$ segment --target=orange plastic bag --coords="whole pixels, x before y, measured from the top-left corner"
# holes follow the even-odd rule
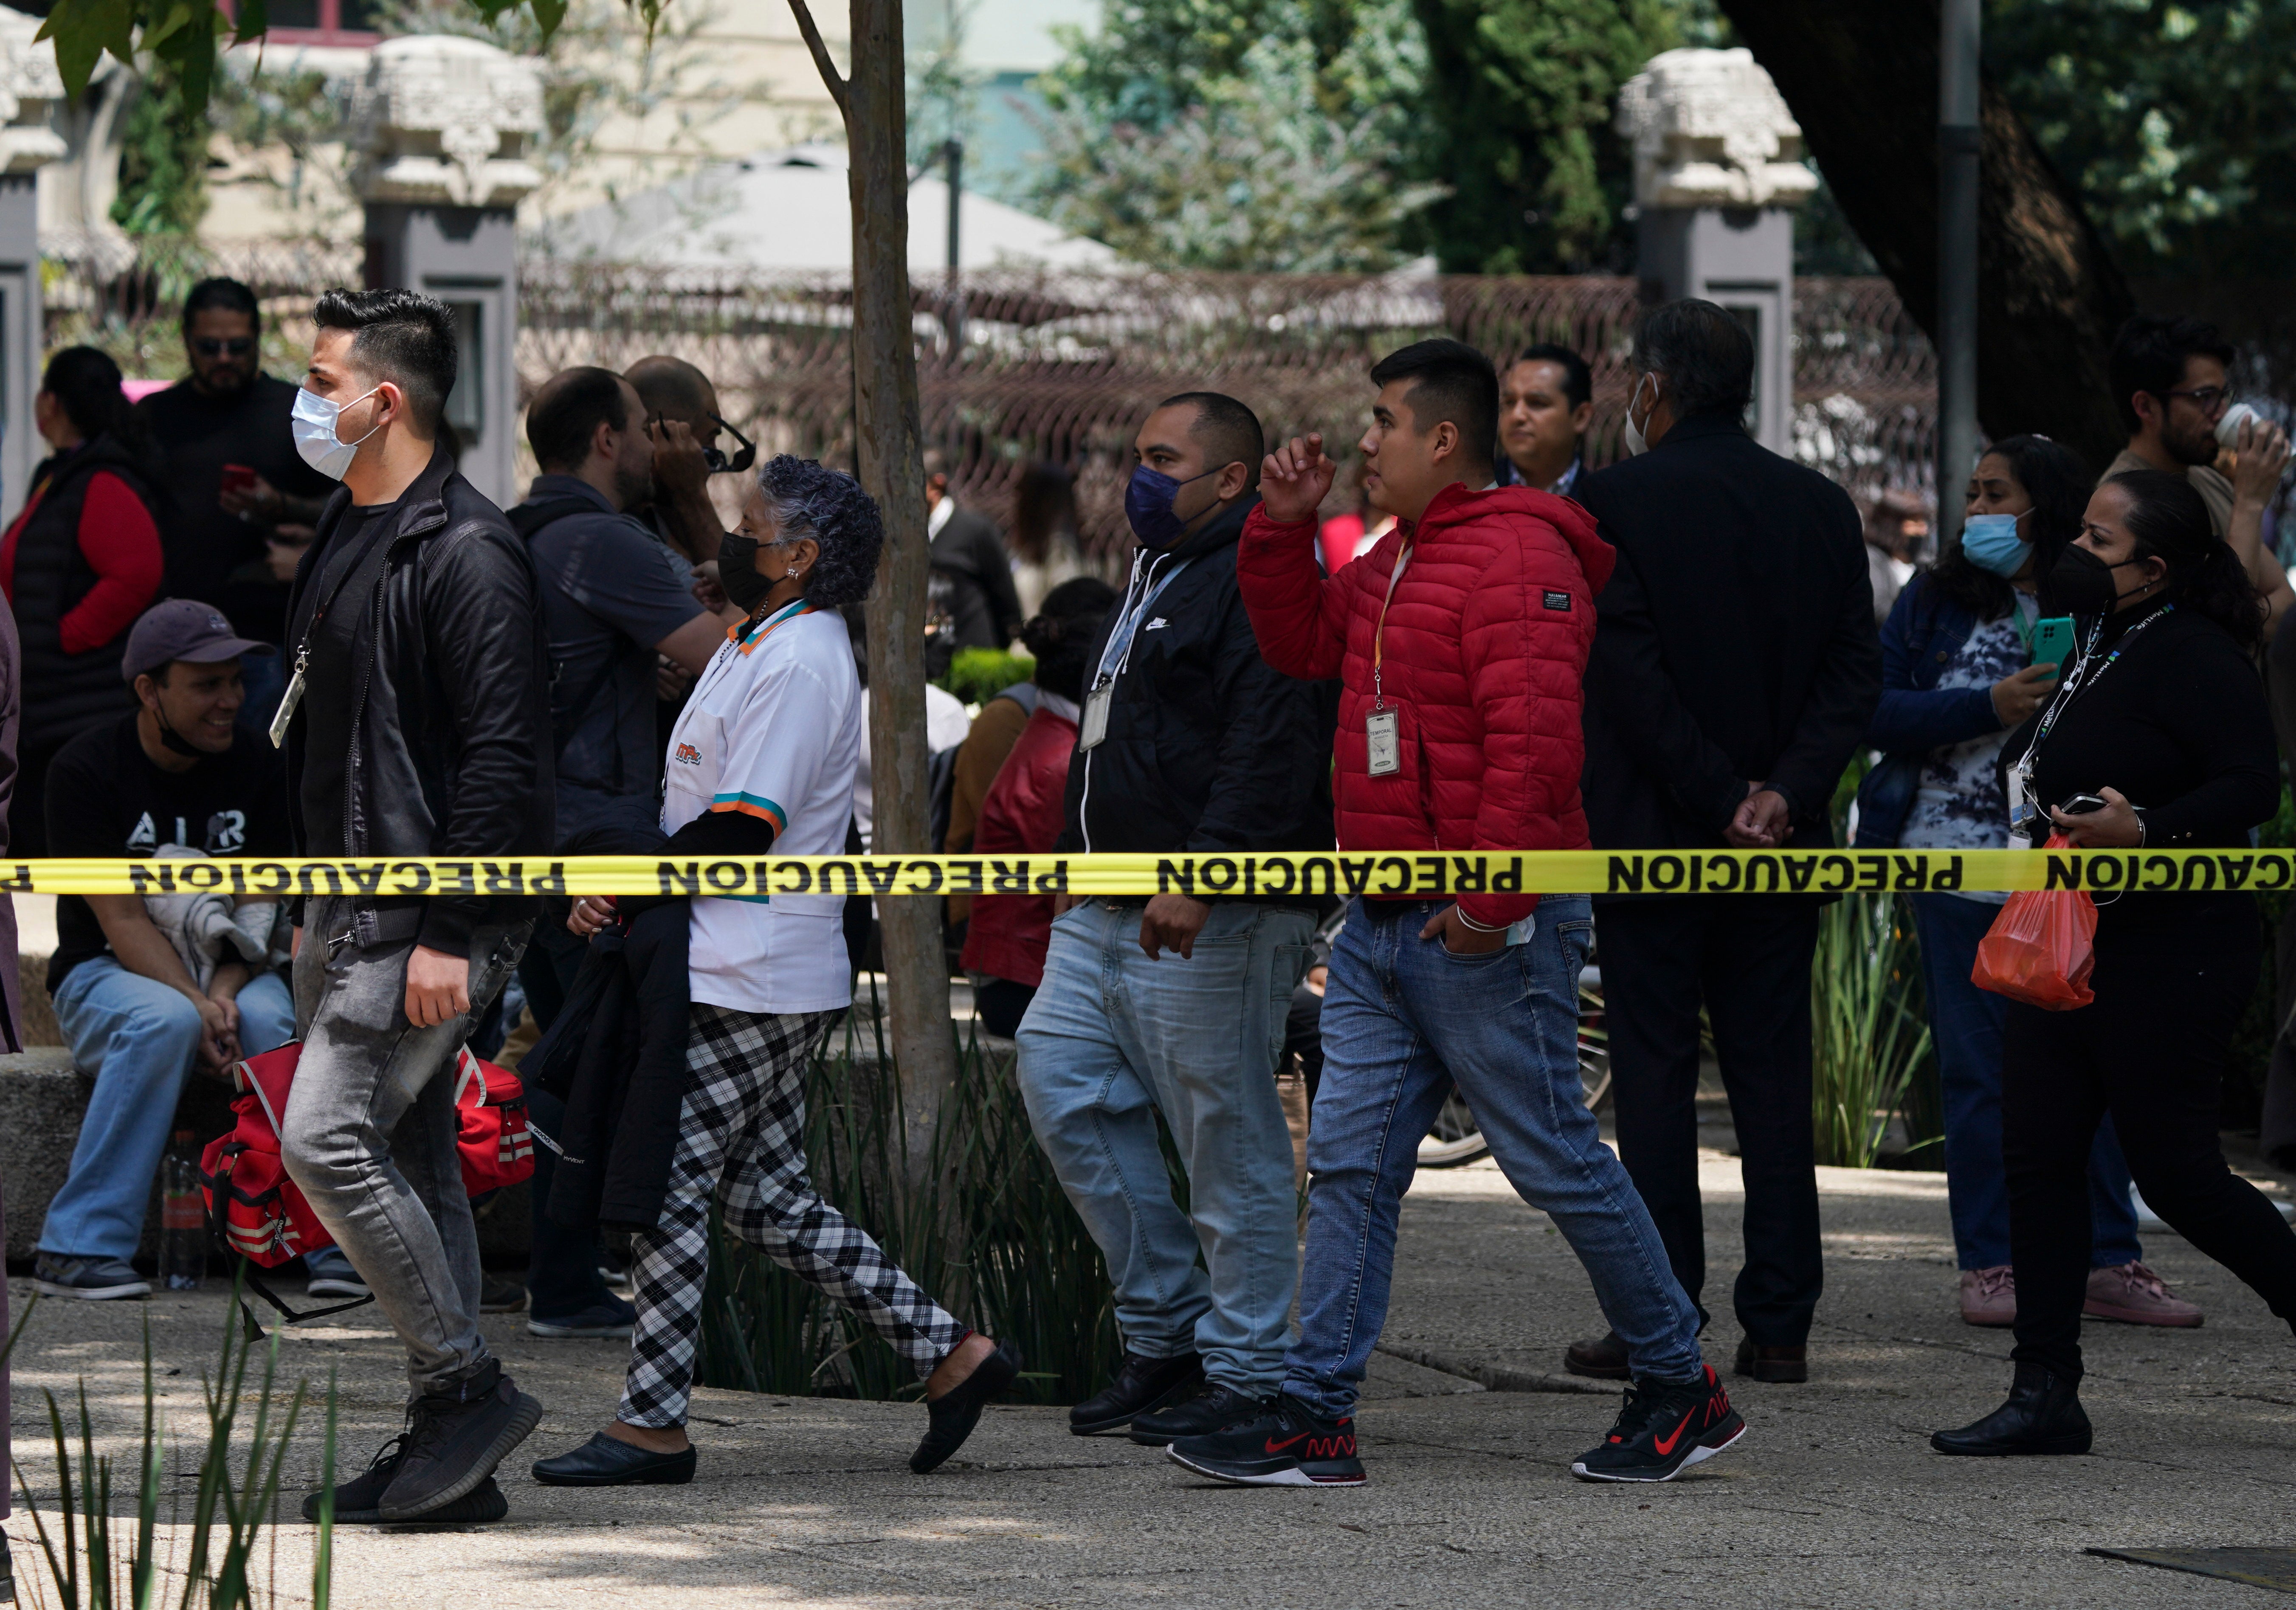
[[[2012,893],[1980,946],[1971,978],[1977,986],[2046,1010],[2072,1010],[2089,1005],[2095,997],[2087,985],[2095,966],[2094,941],[2098,919],[2095,902],[2086,890],[2023,891]],[[2050,838],[2046,849],[2069,848],[2070,841],[2060,833]]]

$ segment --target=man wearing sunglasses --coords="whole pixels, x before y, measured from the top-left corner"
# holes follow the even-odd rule
[[[694,566],[714,561],[726,527],[707,491],[711,475],[747,470],[755,463],[756,447],[723,419],[714,385],[703,372],[686,361],[665,355],[639,359],[624,375],[636,391],[645,413],[645,433],[653,448],[652,502],[629,510]]]
[[[235,280],[212,277],[195,285],[185,298],[181,322],[190,373],[177,384],[144,399],[137,411],[166,462],[165,481],[172,507],[161,524],[168,595],[197,600],[218,609],[250,639],[275,644],[282,640],[287,586],[331,486],[295,454],[289,422],[297,387],[260,371],[260,311],[251,290]],[[246,663],[249,716],[258,723],[266,721],[283,684],[278,655]]]
[[[2129,470],[2155,470],[2184,474],[2204,499],[2217,535],[2233,546],[2268,607],[2267,632],[2296,599],[2285,572],[2262,538],[2265,512],[2276,502],[2281,478],[2291,459],[2289,437],[2261,416],[2242,422],[2223,440],[2218,432],[2235,398],[2228,374],[2234,350],[2213,325],[2192,318],[2139,315],[2128,320],[2117,336],[2109,363],[2112,388],[2130,433],[2128,447],[2106,468],[2103,480]],[[2229,478],[2214,467],[2226,448],[2237,457]]]

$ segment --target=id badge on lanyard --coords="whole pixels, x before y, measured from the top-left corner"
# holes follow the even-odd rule
[[[1080,750],[1091,750],[1105,740],[1113,691],[1113,678],[1103,677],[1088,693],[1083,708],[1079,728],[1078,747]]]
[[[1374,706],[1366,717],[1367,774],[1374,778],[1393,775],[1400,772],[1399,710],[1385,707],[1382,682],[1384,617],[1411,553],[1407,544],[1398,552],[1375,630],[1374,659]]]

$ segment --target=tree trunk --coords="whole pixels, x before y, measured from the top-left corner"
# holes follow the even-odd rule
[[[855,434],[858,479],[882,510],[886,539],[876,582],[866,603],[873,813],[871,849],[878,854],[930,851],[923,626],[929,572],[921,420],[908,274],[904,40],[901,0],[849,0],[851,72],[840,80],[800,0],[791,1],[821,69],[844,114],[849,144],[853,263]],[[899,1071],[907,1181],[914,1189],[926,1181],[942,1105],[955,1076],[955,1042],[949,1019],[949,979],[935,899],[896,895],[878,902],[890,1014],[888,1042]]]
[[[1937,136],[1940,12],[1937,0],[1721,0],[1722,9],[1779,87],[1843,211],[1915,319],[1934,335],[1938,277],[1939,176]],[[2040,431],[2075,449],[2098,471],[2126,441],[2105,370],[2112,337],[2134,307],[2128,287],[2079,202],[2002,94],[1988,84],[1982,92],[1979,263],[1979,416],[1988,436]]]

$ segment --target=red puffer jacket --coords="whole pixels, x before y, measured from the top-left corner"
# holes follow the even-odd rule
[[[972,847],[973,854],[1044,854],[1053,849],[1063,829],[1066,782],[1078,729],[1076,724],[1041,701],[997,772],[983,801]],[[1041,984],[1053,914],[1051,895],[982,895],[975,896],[960,963],[962,968],[1033,986]]]
[[[1595,631],[1594,599],[1612,571],[1614,552],[1578,503],[1521,486],[1472,492],[1456,485],[1437,494],[1414,527],[1403,525],[1328,580],[1316,567],[1314,521],[1281,526],[1256,509],[1241,536],[1238,584],[1266,659],[1292,677],[1344,679],[1336,747],[1335,812],[1339,846],[1346,850],[1586,849],[1590,843],[1580,800],[1582,677]],[[1408,542],[1411,557],[1387,609],[1381,682],[1387,705],[1399,711],[1400,770],[1383,778],[1368,775],[1366,718],[1373,707],[1373,639],[1398,556]],[[1463,895],[1462,912],[1486,927],[1515,923],[1537,907],[1535,894]]]

